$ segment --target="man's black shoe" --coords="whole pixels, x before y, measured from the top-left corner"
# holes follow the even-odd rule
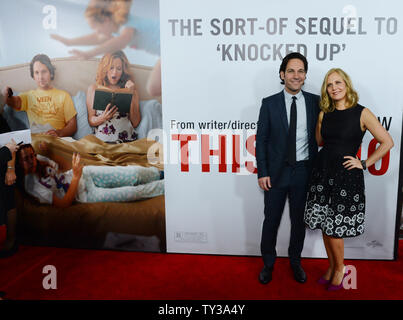
[[[259,280],[261,284],[265,284],[269,283],[272,279],[272,274],[273,268],[269,268],[265,266],[264,266],[262,270],[259,275]]]
[[[300,283],[305,283],[307,279],[307,277],[305,273],[300,264],[296,265],[291,265],[292,270],[294,275],[295,280]]]

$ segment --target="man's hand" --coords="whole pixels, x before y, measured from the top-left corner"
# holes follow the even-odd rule
[[[1,91],[1,93],[4,97],[4,100],[6,104],[15,110],[19,111],[21,108],[21,99],[19,96],[15,96],[13,91],[11,87],[7,86],[4,86]]]
[[[58,130],[51,129],[53,130],[50,130],[46,132],[45,133],[45,134],[57,137],[59,137],[59,135],[57,131]]]
[[[270,191],[269,190],[272,186],[271,187],[271,182],[270,177],[263,177],[258,179],[258,183],[260,188],[266,191]]]
[[[1,92],[2,94],[5,98],[8,98],[9,89],[11,89],[10,87],[6,86],[4,87],[3,88]]]

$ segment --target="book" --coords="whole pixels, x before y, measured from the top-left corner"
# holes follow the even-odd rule
[[[106,89],[96,89],[95,92],[93,107],[94,110],[101,110],[101,111],[105,110],[108,104],[111,103],[112,108],[115,104],[118,109],[118,113],[129,113],[131,104],[132,96],[132,92],[128,89],[118,89],[114,90]]]
[[[25,129],[23,130],[13,131],[11,132],[0,134],[0,146],[3,146],[8,143],[11,142],[11,139],[15,139],[13,140],[18,144],[23,144],[21,143],[27,144],[32,142],[31,137],[31,130],[29,129]]]

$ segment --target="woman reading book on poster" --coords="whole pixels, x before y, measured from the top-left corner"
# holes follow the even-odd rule
[[[99,64],[96,76],[96,83],[90,86],[87,91],[87,100],[88,120],[90,125],[95,128],[95,136],[105,142],[127,142],[136,140],[137,136],[135,129],[140,122],[141,118],[139,107],[139,97],[132,76],[129,72],[129,63],[127,58],[123,51],[116,52],[107,54],[103,56]],[[113,91],[126,88],[132,95],[129,113],[125,113],[119,112],[117,106],[109,103],[104,110],[96,110],[98,107],[94,105],[94,98],[97,89],[104,89]]]

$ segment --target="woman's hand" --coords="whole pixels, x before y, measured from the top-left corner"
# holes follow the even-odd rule
[[[100,116],[103,121],[104,122],[105,122],[111,119],[115,114],[118,110],[119,109],[115,106],[112,106],[111,103],[109,103],[102,114]]]
[[[138,98],[138,93],[137,88],[134,82],[130,80],[128,80],[125,85],[125,89],[126,88],[132,91],[133,95],[133,97],[136,101]]]
[[[363,169],[363,167],[361,161],[358,157],[355,158],[351,156],[344,156],[344,159],[350,159],[343,163],[343,166],[348,170],[350,170],[354,168]]]
[[[5,180],[5,184],[9,186],[14,184],[16,181],[16,177],[15,170],[13,167],[12,169],[8,169],[6,173]]]
[[[72,165],[73,177],[67,191],[62,199],[53,194],[52,204],[57,207],[64,208],[66,208],[70,206],[73,202],[77,192],[80,179],[82,174],[83,164],[81,164],[80,159],[80,154],[78,153],[74,153],[72,159]]]
[[[74,50],[70,50],[69,53],[74,57],[80,60],[86,60],[92,57],[91,55],[84,51],[76,49],[72,49]]]
[[[83,165],[80,160],[81,160],[80,155],[79,153],[74,153],[72,159],[72,164],[73,178],[80,179],[82,174]]]
[[[49,150],[48,147],[48,145],[46,141],[40,141],[38,145],[39,149],[42,153],[47,154]]]
[[[13,185],[16,181],[16,177],[14,164],[15,160],[15,154],[19,147],[14,140],[15,139],[11,139],[11,141],[5,145],[9,150],[12,155],[12,160],[10,160],[7,164],[7,169],[5,179],[5,184],[11,186],[9,185]]]
[[[136,85],[133,81],[129,80],[125,83],[125,88],[128,88],[132,93],[131,105],[129,114],[129,118],[133,128],[136,128],[139,124],[141,120],[141,116],[139,106],[139,99],[138,92],[136,86]]]
[[[128,80],[125,85],[125,88],[133,90],[137,89],[135,87],[135,86],[134,82],[130,80]]]
[[[5,145],[9,150],[12,154],[16,152],[19,148],[19,147],[13,139],[11,139],[11,141]]]
[[[50,36],[51,38],[60,42],[67,46],[70,46],[70,41],[69,39],[59,35],[55,34],[51,34]]]
[[[138,99],[138,94],[137,87],[133,81],[129,80],[128,80],[125,85],[125,89],[126,88],[132,91],[133,95],[135,99]]]

